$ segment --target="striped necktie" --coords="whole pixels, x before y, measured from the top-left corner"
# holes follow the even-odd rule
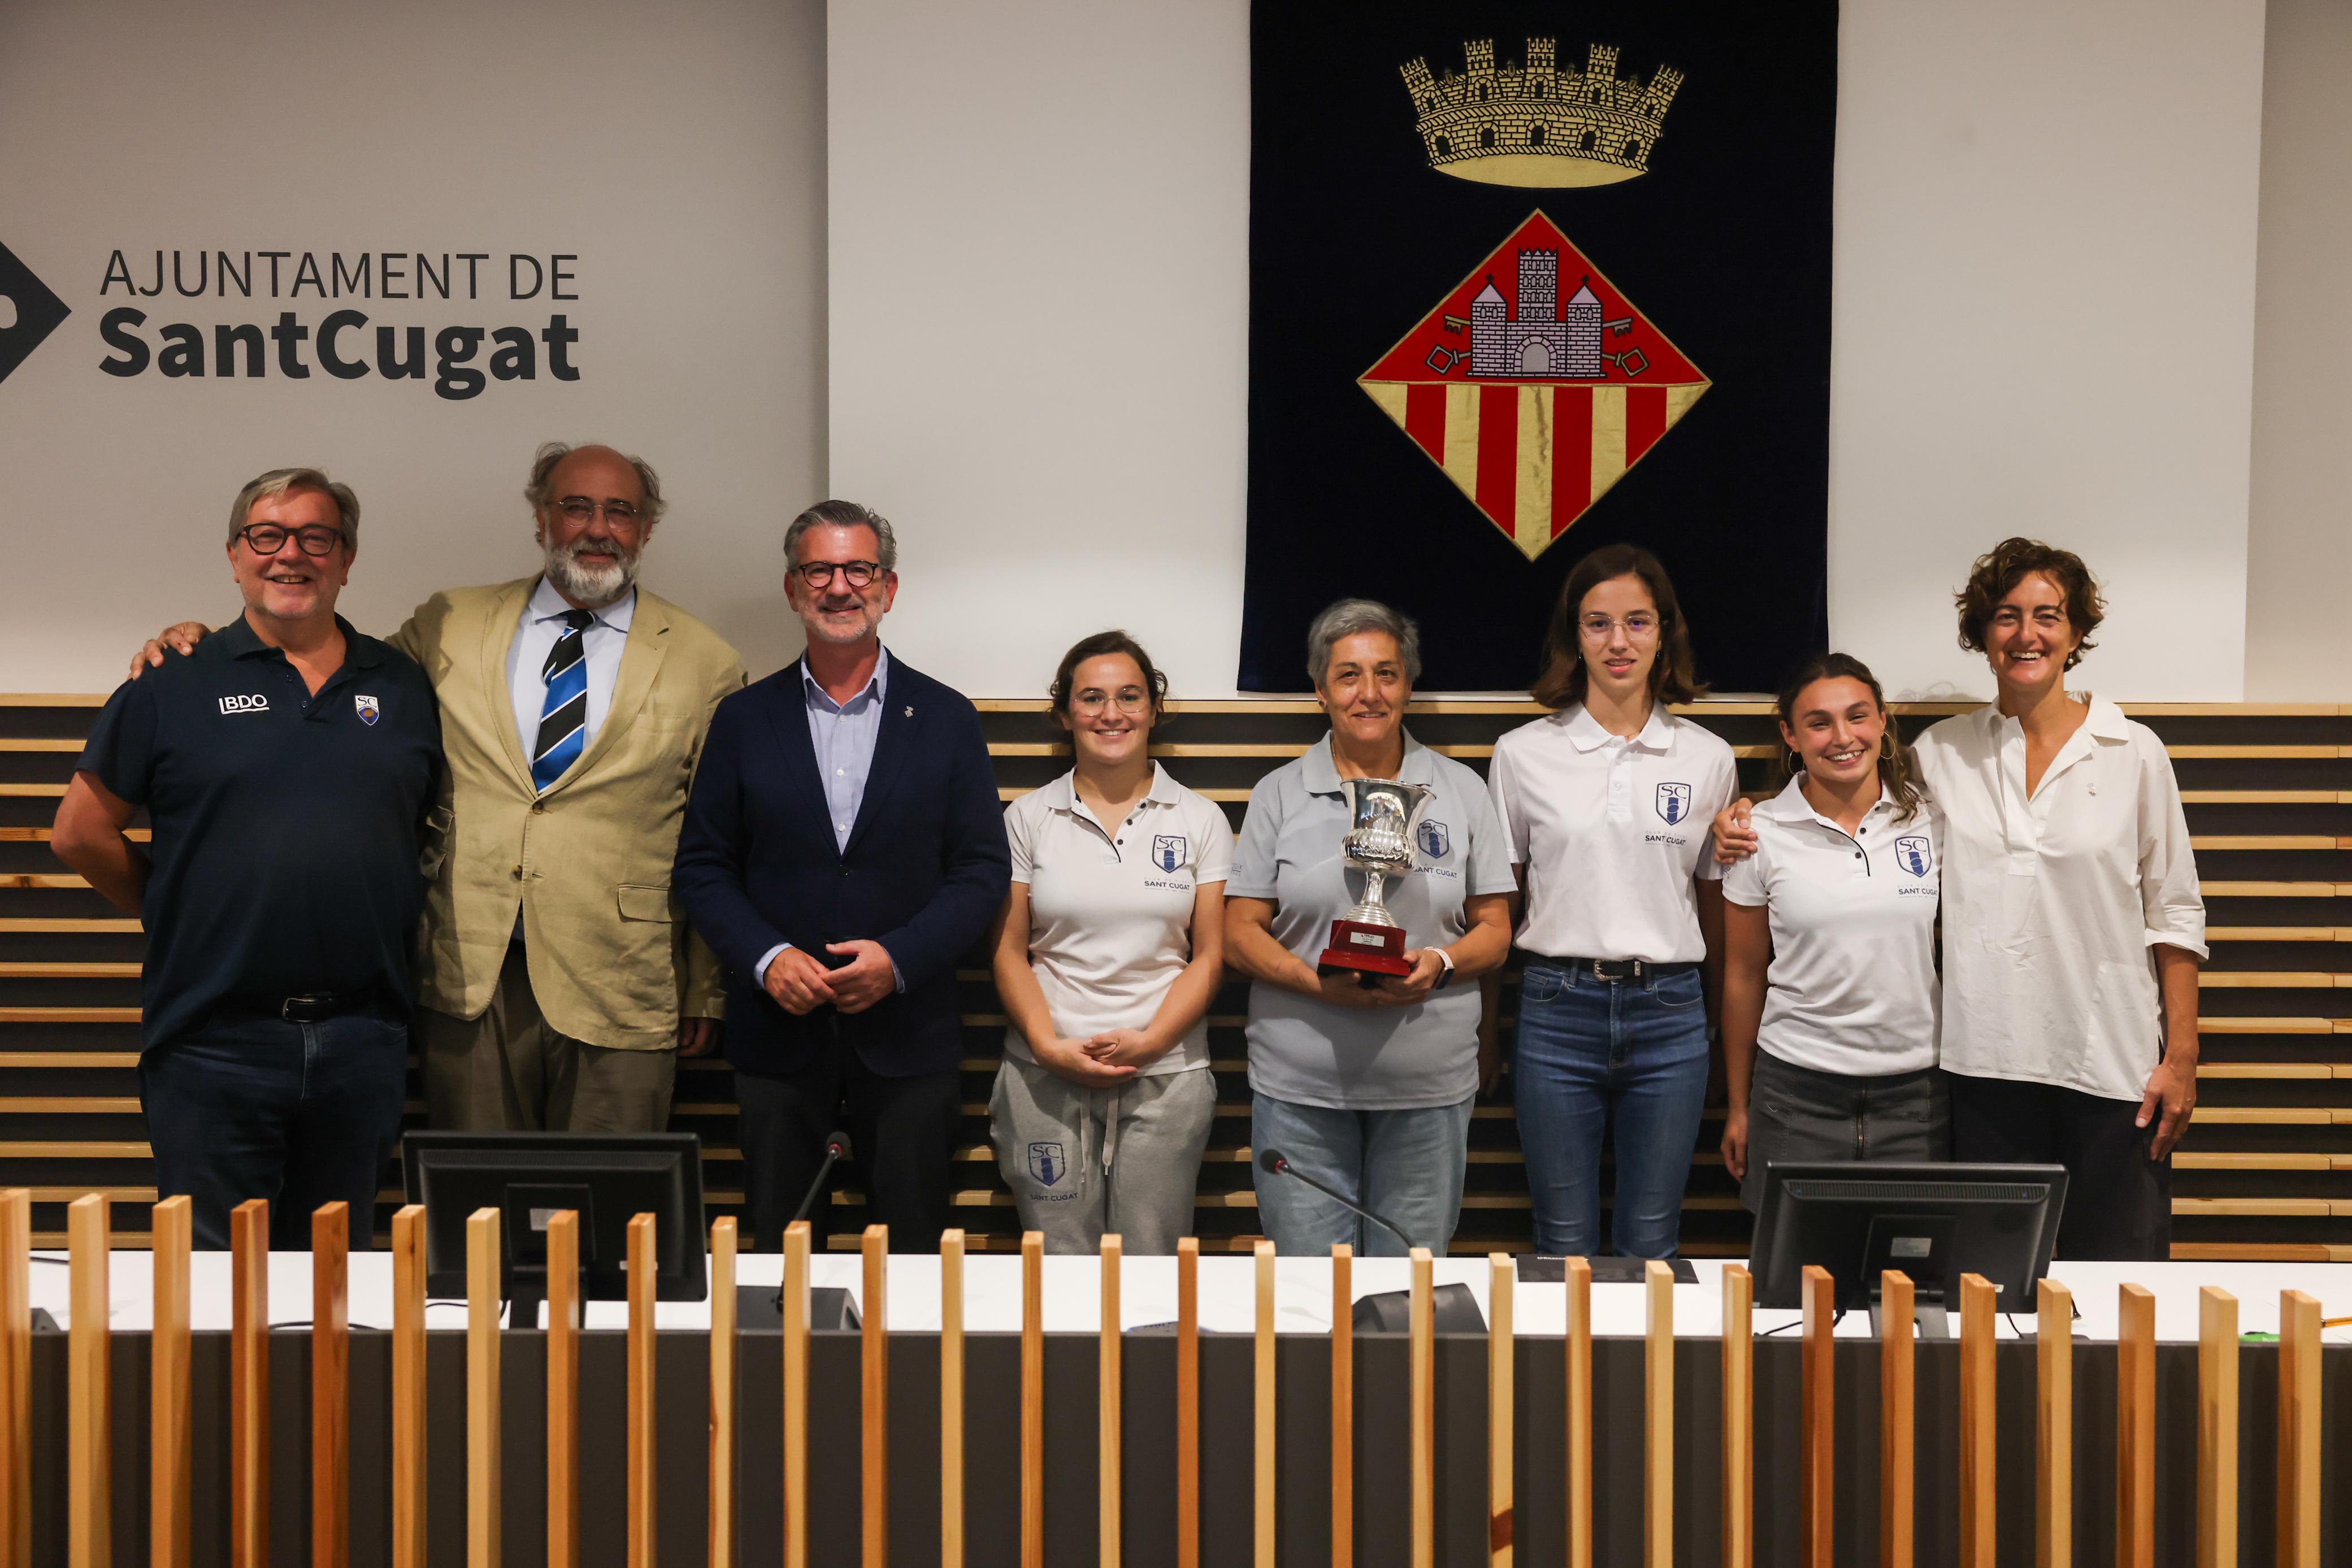
[[[547,686],[530,768],[535,789],[543,792],[576,760],[583,748],[587,706],[587,669],[584,660],[583,632],[595,619],[590,611],[572,609],[560,616],[566,628],[549,653],[541,672]]]

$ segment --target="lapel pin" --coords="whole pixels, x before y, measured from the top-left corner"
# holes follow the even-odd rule
[[[910,706],[906,706],[902,711],[902,717],[910,718],[914,716],[914,708]]]

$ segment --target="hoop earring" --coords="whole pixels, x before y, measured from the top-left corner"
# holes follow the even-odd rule
[[[1790,777],[1795,778],[1802,777],[1807,770],[1801,755],[1794,748],[1787,748],[1785,766]]]
[[[1882,732],[1882,742],[1879,754],[1882,760],[1893,762],[1898,759],[1899,748],[1891,728]]]

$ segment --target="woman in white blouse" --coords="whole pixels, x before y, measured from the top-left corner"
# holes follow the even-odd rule
[[[1726,872],[1723,1019],[1728,1113],[1720,1150],[1750,1209],[1760,1202],[1765,1167],[1775,1161],[1939,1161],[1947,1154],[1948,1114],[1944,1080],[1937,1070],[1936,929],[1938,905],[1938,831],[1907,753],[1889,721],[1878,681],[1860,661],[1835,652],[1809,659],[1782,687],[1776,703],[1789,784],[1753,811],[1758,851]]]
[[[2105,699],[2067,694],[2063,677],[2088,652],[2105,606],[2091,572],[2075,555],[2036,541],[2011,538],[1979,559],[1958,598],[1961,645],[1985,655],[1998,691],[1993,704],[1929,727],[1916,745],[1921,776],[1944,825],[1941,1065],[1949,1075],[1953,1157],[1966,1161],[2062,1163],[2070,1174],[2056,1254],[2068,1259],[2164,1260],[2170,1249],[2170,1155],[2194,1109],[2198,1055],[2198,970],[2207,954],[2203,904],[2177,784],[2162,742]],[[1718,821],[1718,842],[1754,838]]]
[[[1064,656],[1051,689],[1054,718],[1073,745],[1073,769],[1006,810],[1012,884],[992,937],[994,978],[1008,1018],[1003,1057],[992,1097],[992,1140],[1024,1228],[1044,1232],[1048,1251],[1094,1253],[1105,1233],[1119,1234],[1130,1253],[1169,1253],[1191,1228],[1199,1170],[1216,1107],[1204,1016],[1223,972],[1223,892],[1233,864],[1234,837],[1220,807],[1172,780],[1149,756],[1150,737],[1162,711],[1166,679],[1127,633],[1109,631],[1081,641]]]

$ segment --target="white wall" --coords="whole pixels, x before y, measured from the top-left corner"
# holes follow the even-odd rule
[[[1039,695],[1075,638],[1116,623],[1143,640],[1182,695],[1231,693],[1240,636],[1244,496],[1248,71],[1247,0],[1033,0],[976,6],[950,0],[856,0],[830,11],[831,476],[835,490],[889,515],[900,534],[902,589],[887,635],[908,660],[978,695]]]
[[[2247,697],[2277,701],[2344,701],[2352,689],[2352,281],[2346,269],[2352,256],[2352,8],[2340,0],[2271,0],[2267,37],[2246,630]]]
[[[774,667],[794,646],[781,605],[780,526],[823,483],[823,10],[819,0],[684,0],[653,8],[604,0],[321,5],[300,0],[79,0],[0,5],[0,240],[65,298],[75,313],[0,388],[0,544],[6,549],[9,609],[0,616],[0,690],[105,691],[117,681],[136,641],[169,621],[228,619],[239,606],[221,554],[230,502],[244,481],[270,465],[317,463],[356,486],[363,504],[362,550],[342,604],[360,627],[387,631],[434,588],[520,576],[538,565],[520,486],[541,439],[605,439],[644,455],[665,476],[674,510],[649,547],[645,580],[716,624],[756,667]],[[198,248],[576,253],[578,281],[579,382],[495,384],[471,401],[445,402],[418,382],[260,379],[121,379],[100,373],[99,319],[125,297],[99,295],[108,254],[119,246],[150,267],[154,249]],[[338,303],[404,326],[544,324],[550,306],[495,299],[414,302],[177,298],[167,285],[147,324],[269,321],[291,307],[313,328]]]
[[[2235,616],[2194,640],[2178,635],[2182,615],[2243,602],[2262,0],[1980,0],[1967,6],[1846,0],[1841,46],[1830,579],[1832,633],[1900,690],[1980,689],[1983,667],[1953,647],[1948,599],[1975,553],[2009,531],[2038,532],[2080,550],[2109,581],[2116,607],[2084,679],[2113,696],[2237,698],[2243,653]],[[908,587],[893,638],[913,658],[991,695],[1035,692],[1072,636],[1116,620],[1145,638],[1187,695],[1230,693],[1237,643],[1244,465],[1247,37],[1243,0],[1141,0],[1114,7],[1052,0],[978,8],[940,0],[863,0],[832,13],[832,469],[836,488],[892,508],[908,538]]]

